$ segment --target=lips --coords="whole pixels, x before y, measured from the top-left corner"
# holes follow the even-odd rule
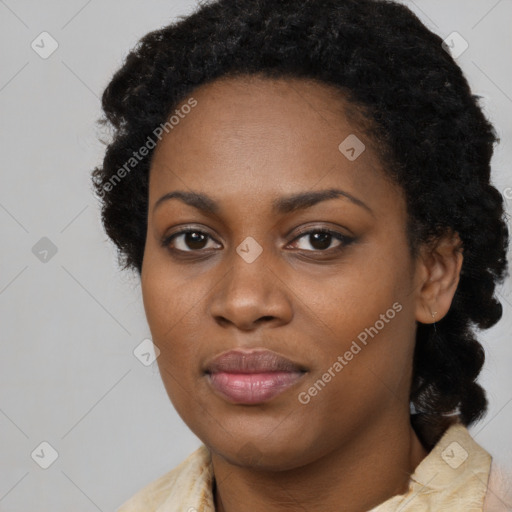
[[[256,404],[266,402],[290,388],[302,378],[306,371],[304,367],[269,350],[242,350],[238,349],[222,353],[206,366],[205,371],[208,381],[215,392],[223,398],[232,403],[243,404]]]

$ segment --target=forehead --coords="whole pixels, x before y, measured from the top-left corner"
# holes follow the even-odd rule
[[[262,139],[278,136],[275,144],[305,136],[309,139],[315,134],[325,139],[335,134],[336,141],[341,134],[361,130],[364,118],[347,98],[347,94],[335,87],[312,79],[286,78],[270,78],[258,75],[244,75],[236,77],[224,77],[201,86],[191,94],[199,105],[189,114],[180,120],[181,131],[174,127],[169,135],[188,137],[190,133],[182,134],[184,125],[187,132],[194,131],[197,138],[203,136],[209,140],[216,136],[226,135],[229,129],[231,137],[236,133],[242,136],[244,130],[250,131],[252,136],[258,136]],[[183,100],[176,108],[178,112],[190,97]]]
[[[180,121],[158,144],[152,159],[150,186],[150,202],[156,202],[158,194],[174,189],[200,189],[216,197],[231,195],[238,197],[270,191],[288,193],[313,189],[317,184],[321,188],[342,186],[356,192],[388,193],[381,188],[387,186],[381,163],[370,139],[363,133],[357,110],[345,98],[342,92],[329,85],[310,80],[294,79],[272,79],[254,76],[232,78],[224,78],[197,88],[190,96],[198,103],[188,114],[180,116]],[[350,160],[342,150],[346,140],[357,145],[356,150],[364,149],[356,159]],[[190,97],[182,101],[176,110],[189,101]]]

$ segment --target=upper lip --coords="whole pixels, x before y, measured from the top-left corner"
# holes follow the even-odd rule
[[[207,364],[205,371],[207,373],[225,372],[230,373],[256,373],[286,371],[289,372],[304,372],[305,368],[298,364],[272,351],[265,349],[256,349],[248,350],[236,349],[224,352],[220,354]]]

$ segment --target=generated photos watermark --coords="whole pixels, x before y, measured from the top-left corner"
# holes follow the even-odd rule
[[[353,340],[349,349],[345,351],[343,355],[339,355],[336,360],[322,375],[314,384],[305,391],[298,393],[298,399],[300,403],[305,405],[309,403],[313,397],[317,396],[333,378],[343,370],[349,363],[369,342],[369,337],[373,339],[403,308],[399,302],[395,302],[384,314],[380,314],[379,320],[374,323],[374,325],[366,328],[357,335],[357,340]]]
[[[133,151],[132,155],[116,172],[104,185],[100,197],[103,197],[105,192],[109,192],[134,168],[156,147],[157,143],[156,138],[159,142],[166,133],[170,133],[192,110],[198,103],[195,98],[190,97],[187,102],[178,109],[176,109],[174,114],[170,116],[166,122],[161,124],[147,137],[146,141],[137,151]]]

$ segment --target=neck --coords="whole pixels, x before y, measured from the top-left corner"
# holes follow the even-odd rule
[[[212,462],[216,481],[215,498],[215,511],[220,512],[236,512],[247,508],[247,503],[251,504],[251,512],[279,512],[302,509],[306,510],[339,511],[341,506],[345,512],[361,512],[371,509],[394,495],[406,493],[410,475],[428,453],[421,444],[407,418],[400,429],[396,424],[372,426],[342,447],[331,452],[304,466],[285,471],[265,471],[233,465],[212,451]]]

